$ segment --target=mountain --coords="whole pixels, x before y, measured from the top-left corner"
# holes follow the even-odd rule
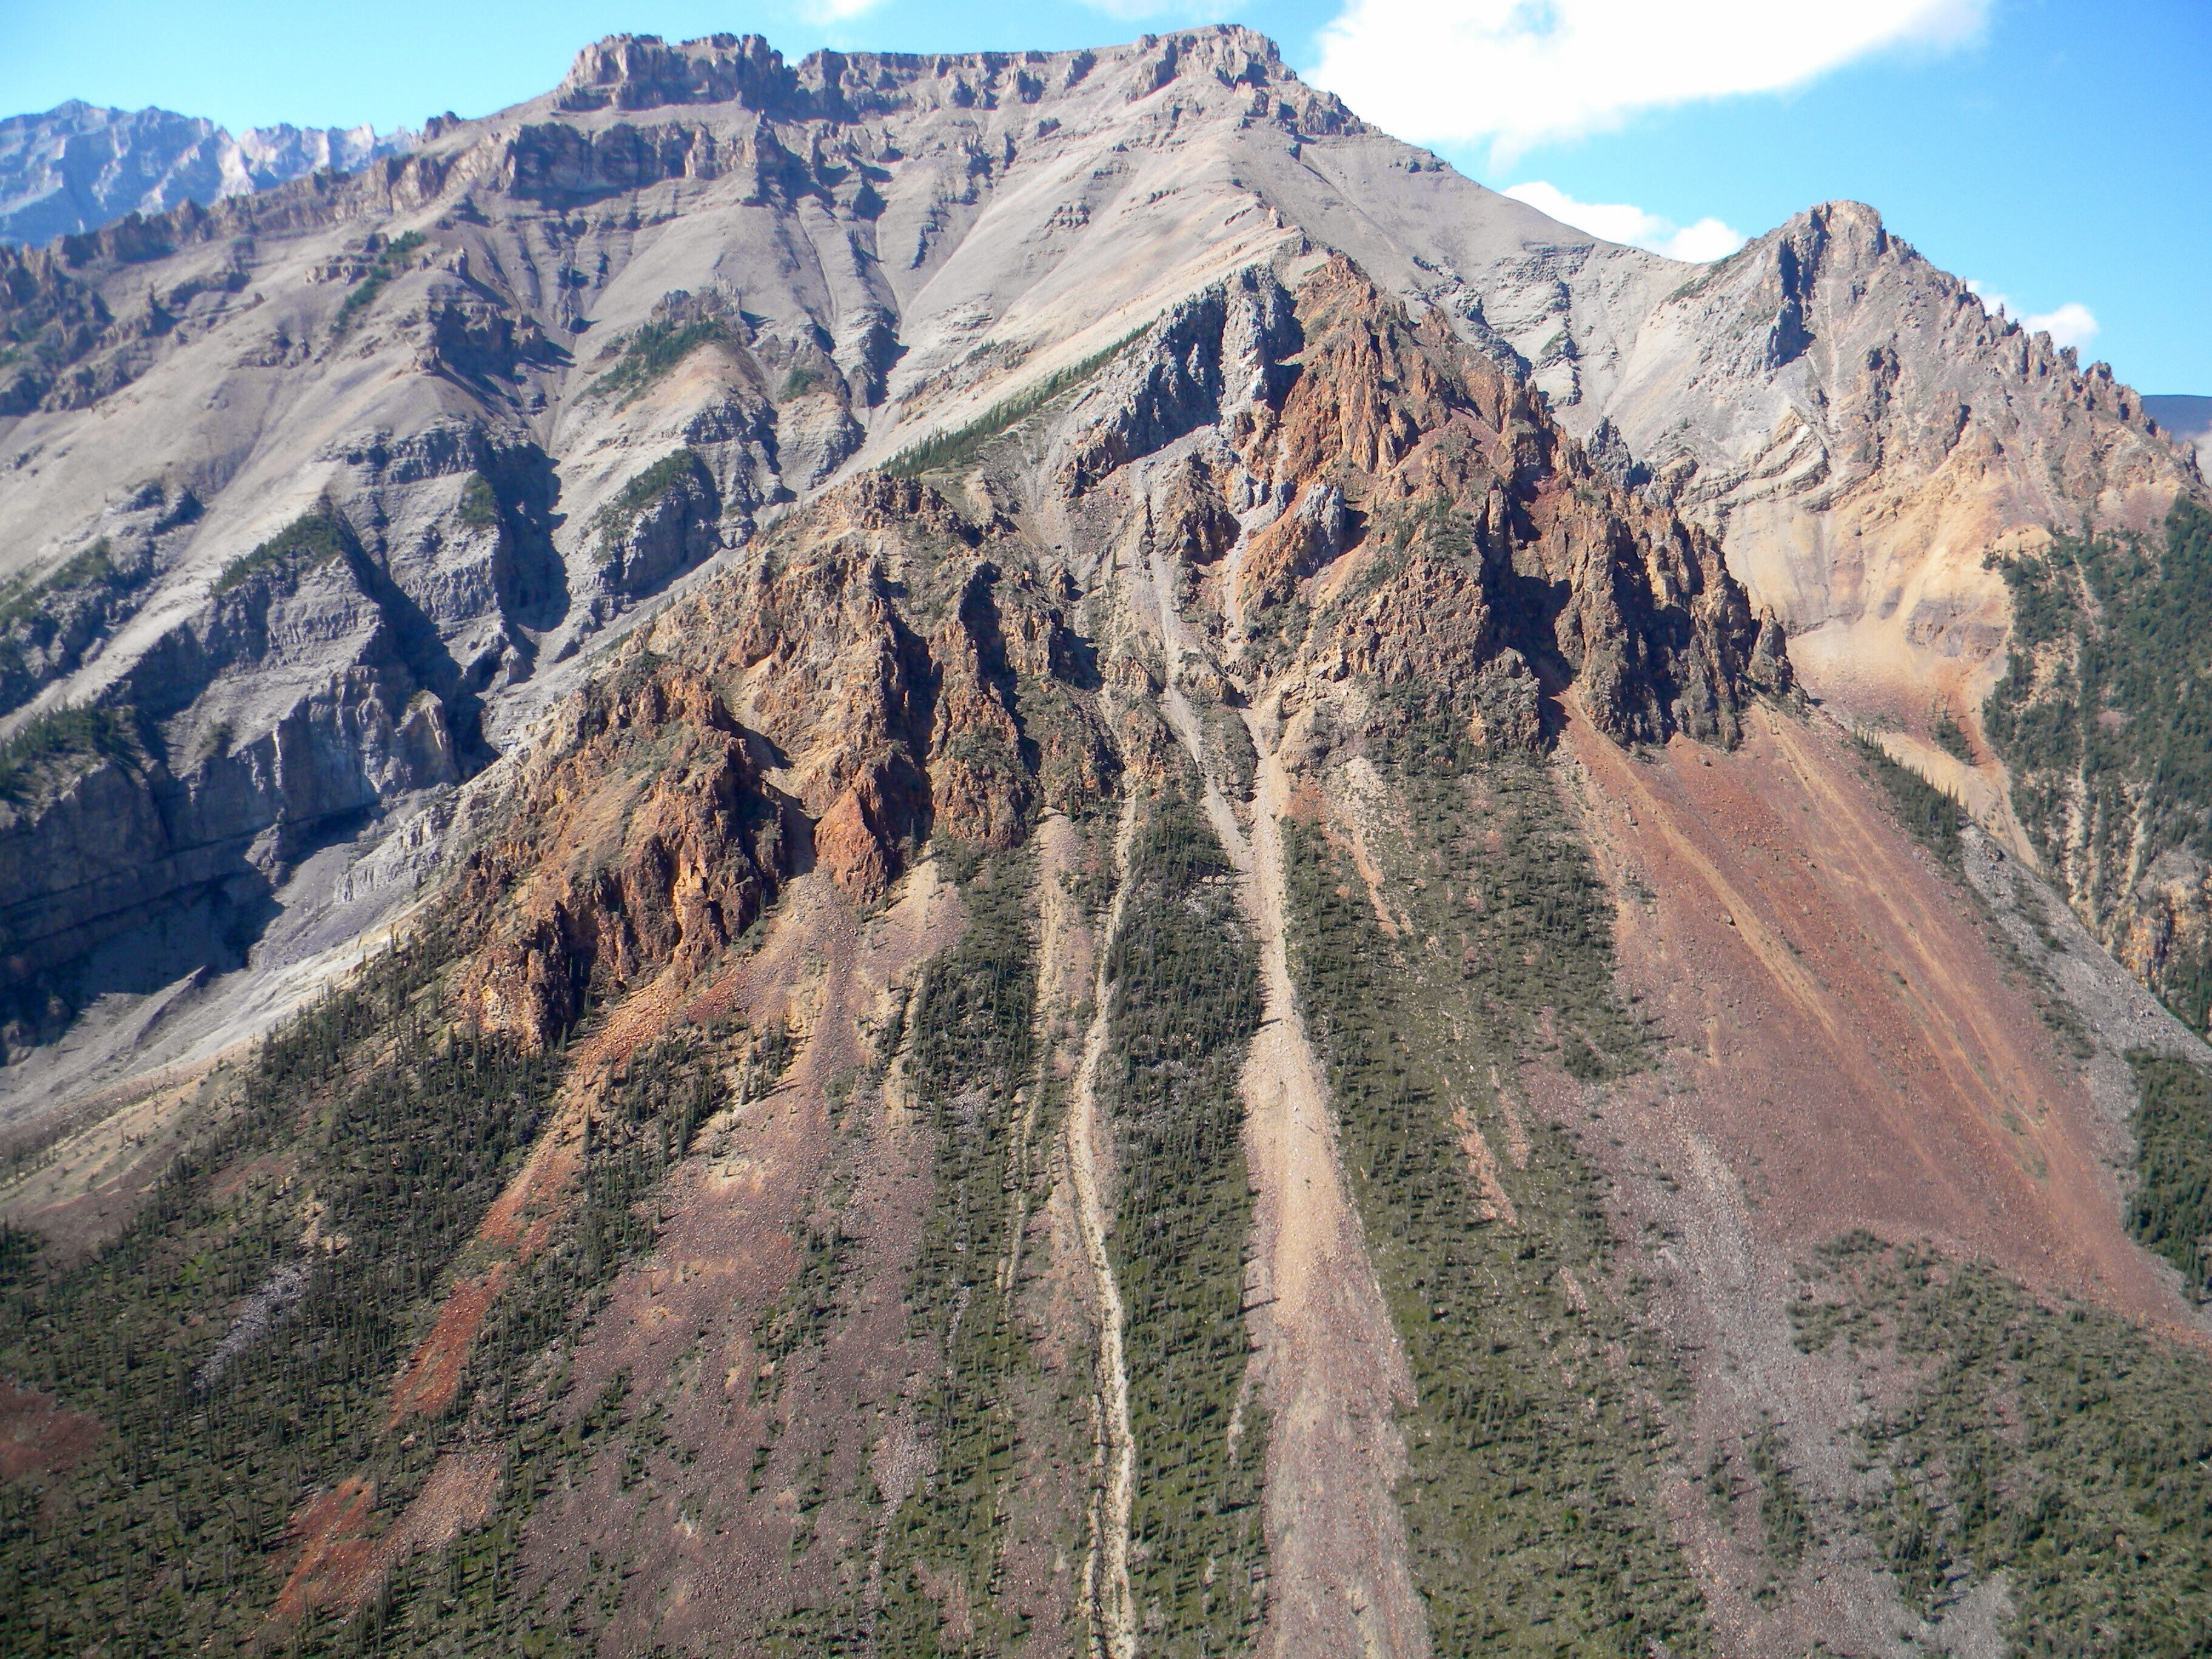
[[[2205,483],[2133,391],[1998,317],[1854,203],[1818,206],[1716,266],[1686,266],[1572,232],[1367,126],[1247,30],[1208,27],[1081,52],[782,58],[756,37],[600,41],[550,94],[368,164],[2,254],[0,908],[4,981],[0,1624],[13,1650],[639,1653],[2195,1653],[2209,1641],[2212,1114],[2186,873],[2212,805],[2192,713]]]
[[[405,131],[380,137],[367,125],[353,129],[301,129],[283,123],[234,136],[210,121],[152,107],[136,112],[101,108],[73,99],[43,114],[0,118],[0,240],[38,245],[59,236],[91,232],[132,213],[159,215],[187,201],[205,204],[222,198],[258,191],[325,168],[350,173],[374,159],[406,152],[416,137]]]
[[[2201,458],[2208,436],[2212,436],[2212,398],[2179,395],[2151,395],[2143,399],[2146,412],[2160,424],[2197,449]]]

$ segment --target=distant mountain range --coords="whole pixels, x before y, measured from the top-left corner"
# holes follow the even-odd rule
[[[131,112],[70,100],[46,112],[0,118],[0,239],[38,246],[59,235],[97,229],[135,210],[148,213],[257,191],[325,167],[350,172],[379,157],[413,149],[419,136],[404,129],[380,137],[367,123],[349,130],[275,125],[234,135],[211,120],[154,107]]]
[[[2185,440],[2196,447],[2201,459],[2212,459],[2212,397],[2170,394],[2145,396],[2142,400],[2146,413],[2168,431]]]

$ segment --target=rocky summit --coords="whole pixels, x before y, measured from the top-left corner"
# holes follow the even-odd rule
[[[1572,232],[1365,125],[1249,32],[1222,27],[1065,53],[781,56],[757,36],[602,40],[544,98],[266,188],[173,198],[0,258],[0,1632],[9,1654],[1389,1655],[2200,1654],[2212,1644],[2212,740],[2203,729],[2212,495],[2166,410],[1984,307],[1856,203],[1820,204],[1716,265],[1686,265]]]

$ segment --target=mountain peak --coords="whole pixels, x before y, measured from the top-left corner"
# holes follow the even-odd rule
[[[763,93],[788,90],[796,84],[781,55],[760,35],[718,33],[672,45],[656,34],[616,33],[581,48],[553,97],[556,108],[574,112],[613,107],[628,110],[682,103],[738,101],[762,108]]]
[[[1220,24],[1143,36],[1118,46],[1060,51],[911,54],[817,50],[793,66],[763,35],[720,33],[675,43],[651,34],[611,34],[580,50],[552,98],[554,108],[568,112],[733,102],[753,111],[788,118],[848,119],[883,107],[884,97],[926,78],[951,79],[951,98],[963,106],[997,107],[1001,100],[1029,105],[1080,85],[1099,69],[1126,73],[1136,82],[1132,96],[1148,95],[1182,76],[1206,75],[1226,86],[1299,84],[1273,39],[1241,25]]]
[[[70,99],[46,113],[0,119],[0,240],[40,245],[62,235],[94,231],[134,211],[154,216],[185,205],[254,193],[320,170],[354,171],[376,158],[413,149],[417,137],[403,130],[380,137],[367,122],[351,129],[306,128],[280,123],[234,135],[213,121],[154,106],[131,112]]]

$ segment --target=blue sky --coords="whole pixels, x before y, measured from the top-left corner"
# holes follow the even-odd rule
[[[1707,257],[1822,198],[1859,198],[1931,258],[2069,337],[2144,392],[2212,391],[2212,0],[1267,0],[1231,7],[1143,0],[1045,0],[985,8],[912,0],[385,0],[373,7],[273,7],[231,0],[0,0],[0,112],[44,109],[70,96],[131,107],[155,103],[240,127],[263,123],[414,125],[437,110],[482,114],[550,88],[580,44],[617,29],[681,36],[756,29],[793,57],[822,45],[915,51],[1094,44],[1206,18],[1233,17],[1276,36],[1291,63],[1340,91],[1368,119],[1440,151],[1468,173],[1620,238]]]

